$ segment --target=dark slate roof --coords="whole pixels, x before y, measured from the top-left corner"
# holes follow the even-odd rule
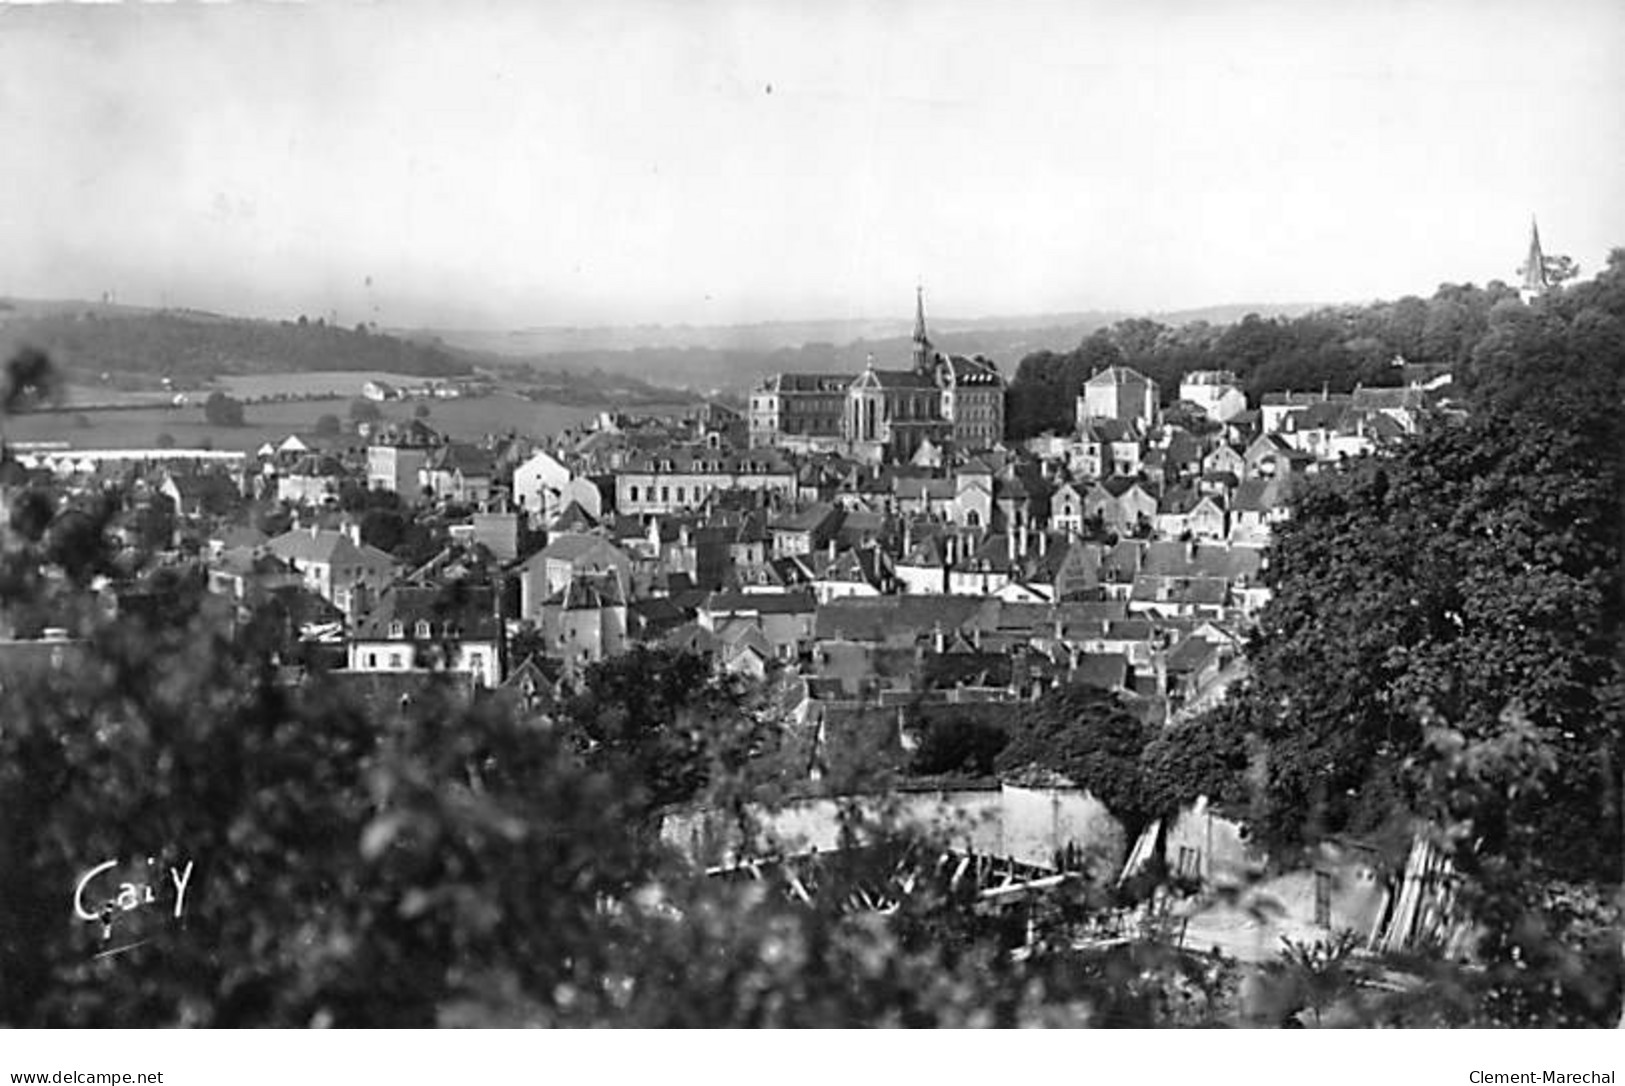
[[[989,620],[989,602],[978,597],[945,596],[907,596],[835,599],[819,607],[816,623],[817,638],[879,642],[902,633],[928,633],[939,627],[949,630]]]
[[[391,586],[379,595],[376,606],[356,624],[355,638],[369,640],[388,640],[391,624],[400,621],[406,640],[416,640],[416,625],[420,620],[429,622],[429,639],[492,640],[499,636],[499,623],[496,617],[493,590],[488,586],[459,584],[452,586],[402,585]]]
[[[950,370],[954,383],[959,386],[988,386],[1001,384],[1002,380],[993,361],[981,355],[971,357],[937,354],[938,365],[944,365]]]
[[[439,447],[428,457],[427,464],[428,469],[450,472],[461,472],[464,476],[477,477],[494,475],[495,470],[494,459],[489,452],[474,445],[463,443],[449,443]]]
[[[868,371],[853,384],[862,383],[871,372],[879,387],[887,389],[933,389],[937,387],[931,376],[912,370],[893,370],[876,369]]]
[[[395,559],[388,554],[367,544],[356,545],[346,533],[330,530],[321,530],[315,533],[305,528],[295,528],[268,541],[266,545],[271,552],[286,560],[324,563],[347,566],[364,564],[382,568],[397,566]]]
[[[573,500],[558,514],[551,526],[551,531],[565,533],[586,533],[597,527],[598,523],[577,501]]]
[[[823,393],[845,392],[854,378],[849,374],[783,373],[766,379],[763,387],[768,390],[782,392]]]
[[[1151,380],[1132,368],[1120,366],[1110,366],[1088,379],[1084,384],[1096,386],[1135,384],[1152,384]]]
[[[572,611],[581,610],[595,610],[626,605],[625,592],[616,577],[590,574],[576,576],[545,600],[543,606]]]
[[[923,500],[951,500],[957,495],[956,480],[913,477],[899,477],[894,480],[894,492],[900,500],[914,501]]]
[[[703,609],[714,615],[747,613],[766,614],[809,614],[817,611],[817,603],[810,592],[802,590],[779,592],[714,592],[706,600]]]
[[[1135,579],[1131,599],[1137,602],[1161,602],[1210,606],[1224,606],[1228,598],[1228,581],[1222,578],[1202,576],[1162,576],[1143,574]]]
[[[1187,637],[1168,653],[1166,660],[1167,672],[1181,674],[1197,671],[1218,655],[1220,647],[1200,637]]]
[[[841,511],[831,504],[819,502],[777,518],[770,523],[769,530],[793,532],[831,530],[838,524],[841,517]]]
[[[574,561],[600,547],[617,550],[614,544],[598,535],[570,533],[561,533],[551,539],[547,545],[534,559],[547,560]]]
[[[792,467],[781,450],[761,448],[742,451],[720,450],[703,447],[667,447],[654,449],[629,457],[625,471],[652,472],[668,471],[686,474],[792,474]],[[661,465],[671,463],[669,470]]]
[[[634,625],[636,636],[645,639],[661,636],[695,617],[691,611],[680,606],[675,599],[668,597],[650,597],[632,602],[628,608],[629,623]]]
[[[1425,404],[1426,394],[1423,389],[1410,387],[1384,387],[1382,388],[1357,388],[1352,395],[1352,402],[1355,407],[1370,410],[1418,410]]]
[[[1103,442],[1118,442],[1132,440],[1133,436],[1132,429],[1127,422],[1117,419],[1092,417],[1084,421],[1082,432],[1083,438]]]
[[[1125,689],[1131,670],[1128,658],[1122,653],[1090,653],[1079,656],[1078,664],[1069,677],[1071,681],[1107,690]]]

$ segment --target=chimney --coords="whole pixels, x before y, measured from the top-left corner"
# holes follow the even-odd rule
[[[345,523],[343,530],[345,535],[349,538],[353,545],[358,547],[361,545],[360,522],[352,520]]]
[[[1040,558],[1047,556],[1047,549],[1049,533],[1047,529],[1038,533],[1038,553]]]
[[[829,561],[833,562],[837,556],[837,540],[832,536],[827,545],[827,554]]]
[[[311,539],[314,540],[319,538],[320,530],[319,524],[315,521],[313,521],[309,526],[309,531]]]
[[[1014,527],[1007,527],[1006,531],[1007,551],[1007,557],[1010,563],[1014,564],[1017,558],[1017,535]]]
[[[934,626],[933,631],[933,646],[936,653],[941,654],[945,652],[946,646],[945,634],[942,626],[939,620]]]

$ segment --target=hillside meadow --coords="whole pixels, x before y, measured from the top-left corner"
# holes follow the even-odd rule
[[[253,451],[266,442],[277,443],[291,434],[310,436],[319,418],[329,413],[347,421],[349,399],[249,403],[244,426],[224,427],[206,423],[202,405],[77,412],[70,410],[34,413],[6,419],[5,438],[13,442],[62,441],[79,448],[153,447],[163,433],[171,436],[177,446]],[[600,409],[530,401],[509,392],[464,399],[393,402],[379,405],[386,419],[409,421],[419,403],[429,403],[428,423],[453,438],[472,441],[488,433],[512,433],[539,438],[595,417]]]

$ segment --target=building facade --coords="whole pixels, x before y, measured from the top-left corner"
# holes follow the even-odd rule
[[[748,426],[748,444],[753,448],[775,446],[798,447],[808,451],[839,448],[843,441],[846,395],[852,380],[845,374],[776,374],[751,393]]]
[[[1087,379],[1077,402],[1077,417],[1080,428],[1089,419],[1109,419],[1143,427],[1156,423],[1159,413],[1159,392],[1157,382],[1128,367],[1112,366]]]

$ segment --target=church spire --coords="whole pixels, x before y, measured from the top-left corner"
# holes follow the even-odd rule
[[[1520,292],[1526,298],[1546,292],[1550,285],[1546,270],[1546,263],[1541,247],[1538,230],[1538,224],[1532,215],[1529,248],[1525,264],[1519,269],[1523,277]]]
[[[923,304],[923,285],[916,285],[916,311],[913,335],[913,357],[914,369],[918,372],[927,374],[930,370],[930,345],[927,337]]]

